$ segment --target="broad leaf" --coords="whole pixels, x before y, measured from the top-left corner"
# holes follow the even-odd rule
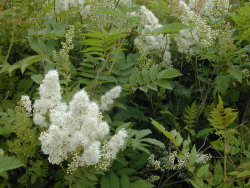
[[[0,157],[0,172],[1,172],[5,171],[10,170],[24,166],[24,164],[20,161],[17,159],[13,157],[7,157],[3,156],[5,157]]]

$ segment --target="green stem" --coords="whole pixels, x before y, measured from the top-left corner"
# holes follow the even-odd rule
[[[180,170],[177,171],[167,178],[160,187],[160,188],[164,188],[165,187],[167,182],[176,175],[182,171]],[[167,185],[168,185],[168,184],[167,183]]]
[[[224,140],[224,176],[223,180],[224,178],[223,188],[224,188],[224,186],[227,181],[227,146],[228,148],[227,139],[227,130],[225,126],[224,133],[225,131],[224,135],[225,133]]]

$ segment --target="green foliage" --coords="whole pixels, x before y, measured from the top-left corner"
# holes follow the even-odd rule
[[[140,71],[136,71],[130,76],[129,81],[129,87],[130,87],[134,90],[140,89],[141,90],[145,92],[148,92],[149,88],[150,89],[157,91],[158,91],[159,87],[161,87],[165,89],[174,89],[169,81],[169,79],[177,77],[181,75],[181,74],[178,70],[174,69],[170,69],[164,70],[159,72],[157,67],[158,66],[154,65],[149,69],[150,70],[144,69]]]
[[[183,139],[179,133],[175,130],[173,130],[170,132],[169,132],[166,130],[165,129],[161,124],[156,121],[152,119],[151,118],[151,123],[162,133],[177,147],[181,145],[183,141]]]
[[[228,89],[229,89],[230,83],[230,77],[225,75],[220,75],[216,77],[215,82],[215,86],[216,84],[215,88],[219,93],[224,94],[225,94]]]
[[[120,48],[124,45],[120,42],[126,35],[118,31],[110,33],[104,30],[100,32],[96,31],[90,31],[89,33],[85,34],[86,39],[84,39],[83,44],[89,47],[81,51],[90,55],[96,55],[95,59],[100,61],[103,63],[111,63],[118,57],[115,55],[125,49]]]
[[[130,135],[129,133],[130,139],[128,141],[128,145],[131,145],[134,150],[136,150],[137,149],[147,153],[150,154],[150,151],[146,148],[149,147],[151,143],[151,145],[160,146],[158,147],[164,148],[164,144],[161,142],[155,139],[151,138],[144,138],[147,136],[152,133],[149,129],[144,129],[139,131],[135,130],[131,130]]]
[[[72,7],[68,10],[59,11],[57,5],[59,1],[33,0],[0,0],[0,151],[4,151],[4,156],[0,158],[0,187],[79,187],[149,188],[153,187],[238,188],[250,187],[250,151],[249,125],[250,111],[249,107],[250,65],[249,51],[250,33],[250,3],[245,0],[231,2],[232,8],[224,16],[198,14],[202,20],[218,34],[210,47],[201,47],[195,43],[195,31],[193,34],[194,40],[183,42],[190,47],[190,53],[181,53],[177,40],[180,35],[179,31],[194,29],[181,23],[181,13],[177,0],[134,0],[125,4],[121,1],[97,0],[86,1],[88,8],[81,12],[81,6]],[[62,100],[67,103],[74,93],[84,87],[98,103],[101,95],[117,84],[123,87],[120,98],[115,102],[111,111],[101,114],[111,127],[110,131],[124,128],[128,131],[127,145],[105,172],[93,168],[82,168],[71,174],[66,173],[63,163],[58,166],[49,164],[48,157],[41,152],[39,136],[43,129],[34,125],[30,115],[17,104],[21,95],[30,95],[32,101],[37,99],[37,86],[42,83],[44,73],[56,68],[64,79],[61,83],[65,96]],[[163,54],[156,50],[137,49],[134,38],[146,38],[156,46],[161,42],[153,39],[162,35],[172,42],[168,44],[172,63],[169,68],[160,67]],[[153,30],[145,29],[151,26],[150,19],[141,20],[140,5],[144,5],[152,11],[159,20],[159,24]],[[54,55],[59,53],[64,47],[67,30],[74,26],[75,34],[71,44],[75,47],[56,59]],[[171,157],[175,159],[170,165],[186,164],[180,168],[154,168],[148,166],[151,154],[155,156],[156,164],[171,161]],[[200,12],[202,5],[196,2],[192,10]],[[209,157],[207,161],[199,164],[203,157]],[[212,101],[216,101],[219,93],[218,105],[211,104]],[[150,180],[151,174],[160,180]]]
[[[237,14],[233,15],[232,17],[234,21],[237,25],[237,29],[239,30],[240,34],[239,36],[240,40],[250,40],[250,22],[248,18],[250,15],[250,3],[245,3],[244,5],[236,10]]]
[[[127,76],[127,73],[123,74],[119,71],[127,71],[127,69],[131,67],[131,62],[128,62],[129,65],[123,65],[118,61],[123,57],[121,52],[125,49],[122,48],[126,34],[122,33],[118,31],[110,32],[104,30],[100,32],[98,31],[91,31],[85,35],[86,39],[83,40],[83,44],[87,47],[82,51],[86,58],[82,64],[86,69],[82,69],[83,71],[83,75],[87,78],[94,79],[91,84],[88,85],[92,91],[95,91],[96,87],[101,84],[107,82],[116,82],[116,76]]]
[[[238,114],[234,109],[230,108],[224,108],[223,103],[223,102],[220,96],[219,97],[219,101],[216,107],[211,113],[211,117],[212,118],[208,119],[212,126],[217,129],[224,129],[228,127],[237,117],[237,113]]]
[[[15,116],[14,115],[15,121],[14,125],[12,125],[11,130],[11,132],[15,134],[17,136],[14,139],[7,141],[8,148],[9,151],[22,159],[22,158],[26,159],[25,161],[22,162],[26,163],[27,157],[28,158],[35,155],[37,147],[39,143],[37,139],[37,131],[32,126],[29,115],[28,115],[23,107],[16,107]]]
[[[20,161],[17,159],[13,157],[8,157],[2,156],[4,157],[0,157],[0,172],[1,172],[5,171],[10,170],[24,166],[24,164]]]
[[[184,111],[183,118],[184,118],[183,120],[186,124],[184,128],[189,131],[192,135],[195,135],[195,132],[193,130],[198,118],[198,108],[196,103],[194,101],[191,106],[187,106]]]

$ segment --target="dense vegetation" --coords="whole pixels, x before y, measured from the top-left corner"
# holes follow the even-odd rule
[[[250,187],[250,68],[250,3],[246,0],[55,0],[1,0],[0,6],[0,187],[63,187],[86,188],[90,187],[113,188],[189,187],[202,188],[245,188]]]

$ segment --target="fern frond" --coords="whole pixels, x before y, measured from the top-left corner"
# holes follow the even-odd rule
[[[195,127],[194,126],[197,121],[198,112],[198,108],[197,105],[194,101],[191,106],[187,106],[184,111],[183,118],[184,116],[184,120],[183,120],[189,128]]]
[[[208,119],[212,126],[219,129],[225,129],[227,127],[237,118],[238,112],[235,112],[235,109],[229,108],[224,108],[223,102],[220,96],[219,97],[219,102],[216,107],[210,114],[210,117],[212,117]]]
[[[183,120],[186,124],[185,129],[189,131],[193,136],[195,133],[193,129],[193,128],[197,122],[198,116],[198,108],[196,102],[193,102],[191,106],[187,106],[184,111],[183,118]]]
[[[87,46],[88,47],[81,52],[83,52],[93,56],[99,60],[103,60],[105,62],[113,62],[114,60],[115,55],[119,52],[124,50],[122,47],[122,41],[126,36],[126,34],[118,32],[118,31],[110,33],[104,30],[100,31],[90,31],[89,33],[85,34],[86,39],[83,41],[83,45]]]

